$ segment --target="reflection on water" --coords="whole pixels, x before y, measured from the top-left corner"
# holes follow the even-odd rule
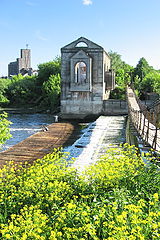
[[[10,132],[12,135],[12,137],[8,140],[6,142],[2,147],[2,149],[0,149],[0,151],[3,151],[20,142],[28,137],[32,135],[36,132],[41,130],[43,126],[43,125],[47,125],[53,123],[54,121],[54,116],[49,114],[9,114],[7,119],[13,123],[10,126]]]

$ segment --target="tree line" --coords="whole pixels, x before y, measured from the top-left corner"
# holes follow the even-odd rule
[[[61,70],[61,62],[60,57],[56,57],[54,60],[44,63],[38,65],[38,76],[23,76],[20,74],[11,78],[4,79],[0,79],[0,107],[11,106],[30,106],[37,106],[41,109],[48,109],[54,111],[60,104],[61,80],[60,74]],[[148,63],[145,58],[142,57],[137,64],[136,67],[131,66],[123,61],[118,53],[111,51],[110,50],[109,55],[111,59],[111,67],[115,72],[115,78],[116,86],[114,90],[110,93],[110,98],[119,99],[125,99],[125,90],[127,84],[132,84],[134,87],[138,96],[142,99],[146,98],[147,94],[153,92],[159,96],[160,94],[160,70],[156,70],[151,66]]]
[[[109,55],[111,58],[111,68],[114,69],[115,73],[115,81],[116,85],[115,89],[111,94],[111,98],[120,98],[124,99],[125,97],[125,89],[127,84],[132,84],[137,94],[141,99],[145,99],[146,98],[148,93],[155,93],[158,97],[160,94],[160,70],[156,70],[151,66],[149,65],[147,61],[144,57],[140,58],[140,59],[137,64],[136,67],[134,67],[122,61],[121,57],[118,53],[111,51],[110,50]]]
[[[38,106],[43,109],[48,109],[53,110],[59,105],[60,89],[61,89],[60,85],[61,81],[60,80],[61,62],[59,57],[57,57],[52,61],[51,61],[38,65],[38,76],[23,76],[20,74],[16,75],[11,78],[4,79],[0,79],[0,107],[13,106],[27,106]]]

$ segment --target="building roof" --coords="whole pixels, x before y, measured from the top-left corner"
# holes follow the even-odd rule
[[[86,48],[84,47],[86,47],[99,49],[104,50],[102,47],[95,43],[91,41],[84,37],[81,37],[76,40],[72,42],[61,48],[62,50],[64,49],[68,49],[78,47],[77,45],[80,43],[83,43],[87,45],[82,47]]]

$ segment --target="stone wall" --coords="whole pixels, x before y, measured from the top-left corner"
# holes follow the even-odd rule
[[[85,118],[86,116],[101,115],[115,116],[118,115],[127,115],[128,113],[128,106],[126,101],[121,100],[111,99],[100,101],[92,102],[94,101],[86,101],[83,99],[81,100],[69,100],[67,101],[63,100],[63,103],[61,107],[61,112],[66,114],[62,114],[62,118],[70,118],[68,119],[75,118]]]
[[[106,115],[127,115],[128,113],[128,106],[126,101],[113,99],[107,99],[109,100],[104,100],[103,103],[103,114]]]
[[[74,114],[81,115],[99,114],[103,112],[103,100],[108,99],[109,95],[109,91],[106,86],[105,78],[105,74],[110,68],[110,59],[108,55],[101,46],[100,46],[85,38],[82,37],[67,45],[61,49],[61,58],[62,62],[61,67],[62,89],[61,100],[61,114],[76,115]],[[76,82],[75,75],[76,63],[83,63],[86,67],[86,78],[84,83]],[[86,45],[79,47],[79,43],[84,42]]]

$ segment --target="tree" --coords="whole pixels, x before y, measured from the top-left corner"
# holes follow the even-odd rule
[[[3,113],[1,114],[0,115],[0,144],[1,146],[4,142],[5,144],[5,141],[11,137],[11,134],[9,132],[9,125],[12,123],[6,119],[7,117],[7,113]]]
[[[12,80],[12,82],[10,85],[7,90],[7,95],[10,100],[11,103],[18,104],[27,104],[31,102],[32,100],[36,100],[39,96],[39,93],[37,93],[37,86],[36,88],[37,82],[37,77],[35,76],[25,76],[25,77],[18,75],[19,76],[15,76]]]
[[[55,75],[60,74],[61,70],[61,61],[59,57],[56,57],[55,60],[41,64],[38,65],[38,81],[39,85],[43,85],[43,82],[46,82],[49,78],[51,75]]]
[[[116,85],[115,89],[111,92],[110,97],[110,98],[119,99],[125,99],[125,95],[126,85],[130,83],[131,82],[131,78],[133,69],[133,67],[127,64],[121,59],[121,55],[116,52],[111,51],[110,50],[109,55],[111,59],[111,67],[115,72],[115,81]]]
[[[23,79],[24,78],[22,74],[17,74],[19,75],[14,75],[11,80],[12,83],[17,82]]]
[[[1,107],[3,105],[5,105],[9,103],[9,101],[6,96],[6,89],[7,91],[9,84],[10,86],[11,80],[9,79],[0,79],[0,103]]]
[[[52,111],[53,109],[59,105],[59,101],[61,89],[61,83],[60,74],[56,74],[58,75],[51,75],[48,80],[43,83],[43,88],[42,86],[44,98],[46,105],[50,106]]]
[[[154,92],[160,94],[160,73],[156,72],[157,71],[154,71],[150,72],[143,78],[141,83],[140,84],[140,88],[141,92]]]
[[[145,76],[151,71],[153,71],[153,67],[149,66],[149,65],[145,58],[142,57],[139,61],[134,70],[134,74],[133,72],[134,77],[138,76],[141,81],[142,81]]]
[[[108,53],[111,59],[111,68],[116,72],[118,69],[123,68],[124,64],[125,64],[124,61],[121,60],[121,55],[116,52],[111,51],[109,52]]]
[[[160,74],[157,74],[157,76],[154,81],[153,90],[154,92],[160,95]]]
[[[131,82],[131,74],[133,70],[133,67],[128,64],[126,64],[123,60],[122,62],[121,55],[116,52],[111,51],[108,53],[111,59],[111,67],[115,72],[116,76],[115,80],[116,84],[124,87],[127,86],[125,85]]]

